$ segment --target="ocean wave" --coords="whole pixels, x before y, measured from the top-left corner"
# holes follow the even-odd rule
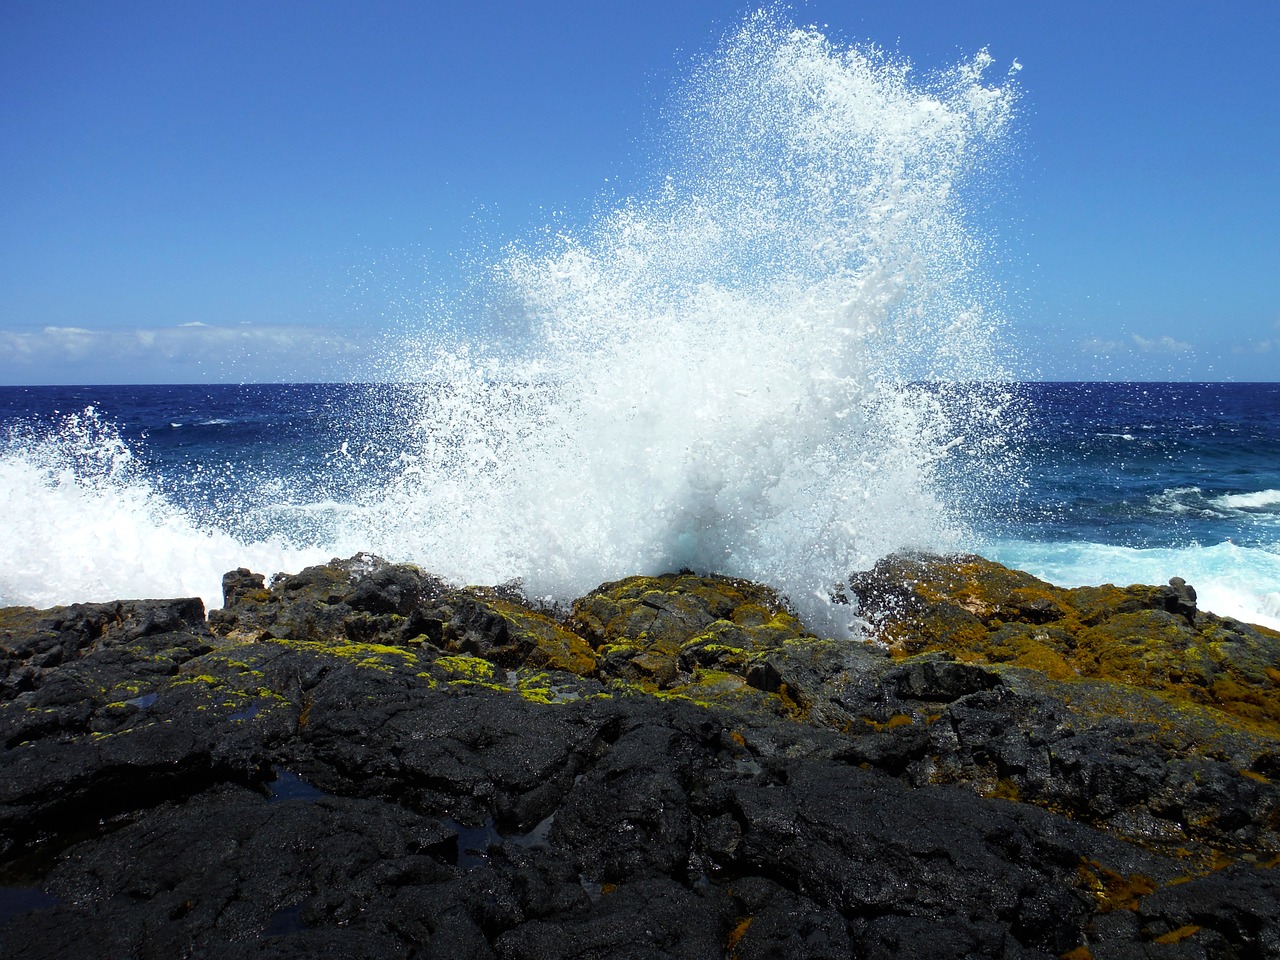
[[[1249,493],[1230,494],[1212,498],[1209,502],[1226,510],[1249,512],[1280,512],[1280,490],[1270,489]]]
[[[1267,523],[1280,517],[1280,490],[1269,489],[1255,492],[1212,495],[1200,487],[1192,485],[1169,488],[1148,498],[1148,506],[1154,513],[1188,516],[1212,520],[1217,519],[1252,520]]]
[[[1199,486],[1185,486],[1166,489],[1150,497],[1148,503],[1153,512],[1180,515],[1191,515],[1204,518],[1218,518],[1226,515],[1222,510],[1215,507],[1204,495],[1204,491]]]
[[[157,490],[137,457],[112,424],[91,407],[44,428],[19,423],[10,426],[0,450],[0,528],[5,530],[7,547],[0,554],[0,605],[48,606],[76,602],[139,598],[200,596],[208,608],[221,606],[221,575],[242,565],[270,572],[326,561],[332,554],[319,548],[295,549],[275,540],[245,541],[182,510]]]
[[[879,50],[836,46],[814,28],[796,29],[773,13],[751,16],[696,73],[675,111],[670,169],[644,193],[539,247],[514,246],[490,276],[529,327],[517,357],[440,319],[394,360],[391,381],[445,385],[422,402],[405,431],[419,471],[388,490],[383,516],[366,515],[367,540],[377,552],[409,553],[439,574],[469,582],[501,582],[519,576],[536,596],[573,597],[617,576],[689,567],[767,582],[789,596],[815,630],[848,631],[848,610],[829,603],[834,584],[896,548],[956,544],[983,484],[1002,484],[1011,459],[999,435],[1009,425],[998,321],[978,273],[964,187],[1001,151],[1016,95],[1012,87],[982,79],[992,60],[986,52],[931,78]],[[531,396],[527,383],[549,385]]]

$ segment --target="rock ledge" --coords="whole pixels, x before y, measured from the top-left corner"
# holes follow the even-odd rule
[[[877,629],[876,643],[816,638],[768,587],[726,578],[675,574],[606,583],[562,612],[537,609],[509,588],[455,588],[420,570],[362,555],[271,579],[242,569],[224,577],[225,607],[206,616],[198,599],[0,609],[0,956],[601,958],[914,957],[1280,957],[1280,634],[1201,612],[1188,585],[1060,589],[977,557],[893,556],[849,582],[848,597]]]

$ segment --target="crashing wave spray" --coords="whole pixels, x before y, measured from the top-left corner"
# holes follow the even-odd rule
[[[673,167],[650,196],[625,202],[579,235],[560,236],[551,250],[513,249],[496,270],[503,300],[520,305],[529,334],[519,354],[457,335],[422,338],[400,378],[425,385],[410,428],[413,466],[363,514],[351,540],[471,583],[520,579],[531,594],[566,598],[621,575],[685,568],[761,579],[781,589],[816,628],[845,629],[828,601],[834,584],[895,548],[952,544],[960,517],[943,502],[941,471],[949,457],[986,455],[999,389],[946,389],[940,385],[1004,379],[980,270],[983,246],[969,229],[960,189],[991,156],[1008,125],[1013,98],[1010,88],[985,84],[986,52],[946,73],[919,80],[908,64],[872,49],[837,47],[814,29],[791,29],[771,13],[747,19],[694,79],[678,113]]]
[[[277,540],[246,542],[180,508],[158,490],[145,467],[112,424],[104,420],[93,406],[81,412],[60,416],[51,424],[13,423],[0,438],[0,526],[5,530],[6,544],[0,569],[0,606],[19,603],[39,607],[82,601],[108,601],[120,598],[201,596],[208,608],[220,605],[222,573],[243,564],[259,570],[296,569],[328,559],[329,553],[315,548],[294,549]]]

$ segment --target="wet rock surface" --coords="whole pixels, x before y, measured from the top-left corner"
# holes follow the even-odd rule
[[[1188,585],[1063,591],[976,557],[892,557],[850,584],[851,607],[878,627],[873,642],[812,637],[770,590],[742,581],[680,574],[607,583],[566,610],[537,609],[511,588],[453,588],[417,569],[360,556],[270,580],[243,569],[224,578],[225,608],[207,616],[195,599],[0,610],[0,950],[5,957],[827,957],[1280,957],[1280,635],[1201,612]]]

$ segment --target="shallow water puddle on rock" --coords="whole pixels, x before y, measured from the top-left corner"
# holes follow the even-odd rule
[[[553,812],[524,834],[512,836],[506,839],[524,848],[541,848],[549,845],[549,834],[556,815]]]
[[[482,826],[476,827],[467,826],[451,818],[442,818],[441,824],[456,834],[456,847],[448,859],[461,869],[466,870],[487,864],[489,860],[489,850],[503,840],[490,816]]]
[[[267,784],[269,792],[268,803],[276,803],[288,800],[299,800],[311,802],[331,795],[313,785],[296,774],[280,766],[272,766],[276,778]]]
[[[30,911],[48,909],[61,903],[60,899],[38,887],[8,886],[0,886],[0,925],[4,924],[15,917]]]
[[[303,906],[298,904],[280,908],[270,917],[264,930],[262,936],[267,937],[284,936],[297,933],[310,928],[302,919]]]
[[[554,812],[525,833],[505,835],[498,830],[492,817],[487,818],[483,825],[476,827],[468,826],[450,818],[442,818],[441,824],[456,834],[456,853],[447,858],[461,869],[467,870],[489,863],[491,849],[505,842],[529,849],[548,846],[548,837],[554,818]]]

